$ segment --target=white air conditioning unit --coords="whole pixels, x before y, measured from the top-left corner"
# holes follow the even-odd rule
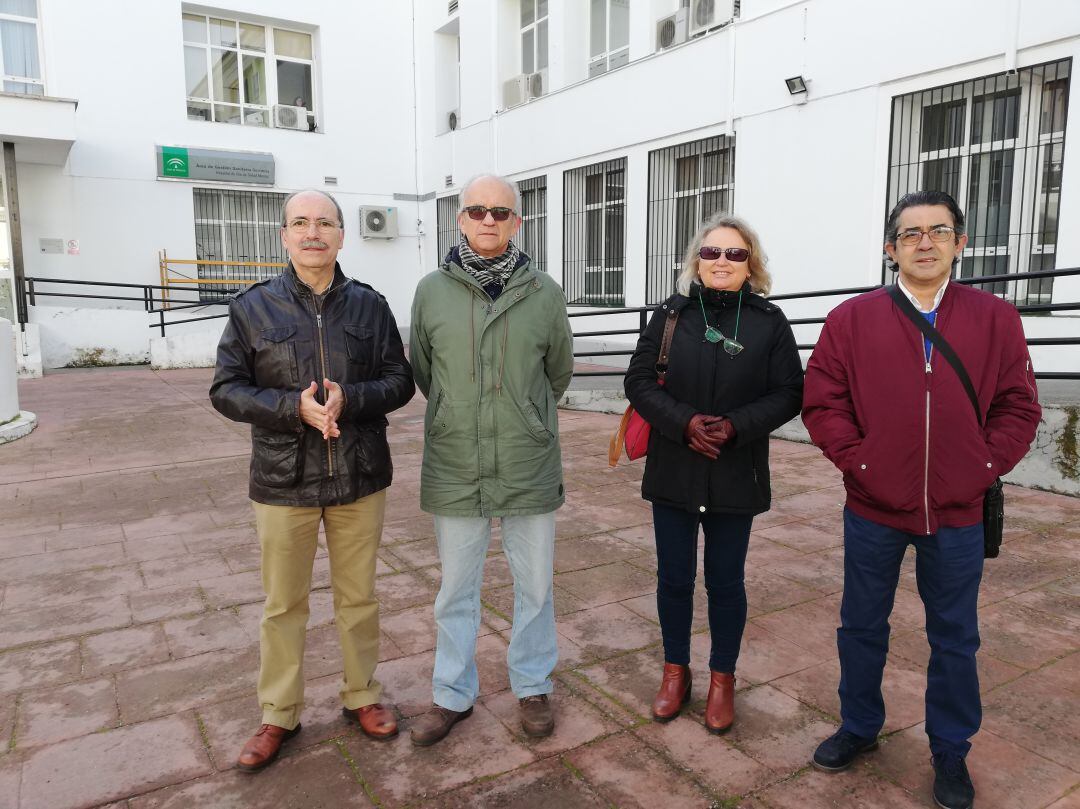
[[[547,92],[548,71],[544,69],[527,75],[527,81],[526,96],[527,100],[532,100],[540,97]]]
[[[273,110],[274,127],[281,128],[306,131],[308,128],[307,109],[304,107],[285,105],[274,105]]]
[[[371,206],[360,206],[360,224],[361,236],[366,239],[372,238],[381,239],[393,239],[398,235],[397,218],[397,209],[393,207]]]
[[[525,102],[528,97],[528,91],[529,85],[528,78],[530,74],[523,74],[514,77],[504,82],[503,87],[503,108],[508,109],[519,105]]]
[[[717,26],[721,23],[718,6],[721,4],[716,0],[692,0],[689,24],[689,36],[693,37],[704,33],[709,29]]]
[[[458,129],[459,123],[459,111],[455,109],[449,112],[447,116],[446,124],[449,131],[454,131]]]
[[[688,37],[688,16],[687,9],[683,8],[676,13],[658,20],[656,28],[656,51],[664,50],[687,41]]]

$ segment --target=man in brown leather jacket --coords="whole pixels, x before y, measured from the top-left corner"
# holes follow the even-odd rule
[[[343,714],[372,738],[387,739],[398,734],[394,713],[378,703],[382,688],[373,675],[378,659],[378,606],[374,593],[375,565],[392,465],[386,438],[387,414],[407,403],[416,389],[396,324],[386,300],[368,286],[345,276],[335,260],[344,238],[342,211],[331,195],[312,190],[291,194],[283,204],[281,236],[291,262],[280,277],[255,285],[234,299],[220,344],[210,398],[215,408],[228,418],[253,425],[250,488],[262,553],[262,580],[267,596],[260,631],[261,663],[258,684],[263,724],[242,750],[237,766],[244,771],[258,771],[275,760],[283,742],[299,733],[304,685],[302,668],[311,576],[320,522],[325,528],[337,625],[344,659]]]

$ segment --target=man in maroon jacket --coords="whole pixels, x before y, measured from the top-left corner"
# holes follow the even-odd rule
[[[812,762],[830,773],[847,768],[859,753],[874,749],[885,715],[880,686],[888,648],[890,616],[902,560],[909,544],[915,546],[917,587],[926,609],[926,631],[931,650],[927,680],[925,726],[933,758],[935,801],[946,809],[972,806],[974,791],[964,761],[982,717],[975,656],[979,645],[977,599],[983,561],[982,499],[987,487],[1019,462],[1033,441],[1041,413],[1021,320],[1015,307],[994,295],[949,281],[966,241],[963,214],[950,195],[927,190],[902,197],[889,216],[885,250],[899,272],[898,287],[953,348],[971,377],[984,419],[982,428],[959,377],[882,288],[850,299],[830,312],[806,370],[803,419],[813,441],[842,472],[848,496],[844,513],[845,581],[838,640],[842,724],[838,732],[818,746]]]

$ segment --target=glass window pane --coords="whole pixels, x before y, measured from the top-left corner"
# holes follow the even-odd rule
[[[1041,183],[1041,193],[1038,198],[1039,218],[1039,228],[1035,235],[1035,243],[1043,245],[1056,243],[1057,239],[1062,170],[1063,143],[1056,143],[1051,146],[1043,148],[1043,161]]]
[[[963,131],[965,100],[959,100],[924,107],[922,111],[922,132],[921,137],[922,151],[931,151],[963,145]]]
[[[612,51],[629,46],[629,0],[610,0],[610,33],[608,49]]]
[[[533,24],[535,17],[535,0],[520,0],[521,18],[521,28]]]
[[[607,50],[606,36],[607,32],[606,17],[607,0],[591,0],[590,19],[590,57],[594,58],[605,54]]]
[[[1014,154],[1012,150],[979,155],[971,158],[971,171],[968,196],[968,231],[973,242],[972,246],[976,248],[1008,245]]]
[[[221,102],[240,103],[239,75],[236,52],[211,49],[211,55],[213,78],[213,100]]]
[[[1018,88],[1012,91],[978,97],[973,101],[971,143],[980,143],[1016,137],[1018,124],[1017,117],[1021,92]]]
[[[186,105],[187,117],[190,120],[211,121],[210,103],[188,101]]]
[[[697,212],[697,199],[695,195],[677,198],[676,203],[676,235],[675,254],[676,260],[681,261],[699,222]]]
[[[38,58],[36,24],[30,23],[2,20],[0,24],[0,49],[3,53],[3,67],[6,74],[13,77],[40,79],[40,66]]]
[[[1064,131],[1065,127],[1066,109],[1066,92],[1069,80],[1064,78],[1046,82],[1043,87],[1040,123],[1040,133],[1045,134]]]
[[[196,220],[219,220],[221,216],[220,209],[220,193],[207,189],[194,189],[195,216]]]
[[[625,206],[621,204],[606,207],[605,212],[604,266],[608,268],[619,268],[623,267],[624,221]]]
[[[250,50],[265,51],[265,31],[264,27],[245,23],[240,23],[240,41],[241,47]]]
[[[624,186],[625,182],[623,170],[612,170],[607,173],[607,193],[606,198],[608,202],[625,199]]]
[[[729,193],[727,190],[705,192],[702,196],[702,212],[701,216],[702,222],[718,212],[730,210],[728,201]]]
[[[705,153],[703,157],[703,180],[702,185],[707,188],[725,185],[730,181],[728,175],[729,166],[728,161],[729,152],[724,150]]]
[[[283,30],[274,28],[274,43],[276,55],[305,59],[312,59],[312,43],[310,34]]]
[[[522,32],[521,38],[522,56],[522,73],[531,73],[535,71],[534,50],[534,29],[530,28]]]
[[[36,0],[0,0],[0,13],[9,14],[19,16],[37,18],[37,13]]]
[[[597,209],[586,211],[586,266],[596,267],[600,266],[603,258],[603,209]]]
[[[206,59],[206,50],[200,47],[184,46],[186,95],[190,97],[203,98],[210,98]]]
[[[604,176],[601,172],[587,176],[585,179],[585,201],[587,205],[594,204],[598,204],[603,202],[603,184]]]
[[[928,161],[924,165],[924,170],[922,190],[933,190],[944,191],[949,194],[955,199],[959,197],[962,162],[960,156]]]
[[[4,92],[17,93],[31,95],[44,95],[44,86],[37,84],[9,81],[3,81],[3,88]]]
[[[235,21],[216,18],[211,18],[209,22],[210,40],[211,44],[234,49],[237,45],[237,25]]]
[[[243,118],[245,125],[262,126],[269,126],[269,113],[267,109],[263,108],[253,108],[245,106],[244,109]]]
[[[548,24],[546,19],[537,25],[537,69],[540,70],[548,67]]]
[[[263,57],[244,55],[243,60],[244,71],[243,84],[244,94],[243,99],[246,104],[267,105],[265,70],[265,61]]]
[[[234,124],[241,124],[241,111],[239,106],[225,105],[216,104],[214,107],[214,121]]]
[[[206,44],[207,40],[207,23],[205,17],[201,15],[189,14],[182,14],[183,36],[186,42],[200,43]]]
[[[548,16],[548,0],[538,0],[536,16],[539,21]]]
[[[308,109],[313,109],[312,97],[311,65],[292,62],[277,61],[278,103],[297,106],[302,106]]]
[[[676,191],[686,191],[698,188],[698,155],[690,155],[676,159]]]

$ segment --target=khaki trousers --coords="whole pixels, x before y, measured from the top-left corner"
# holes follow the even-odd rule
[[[253,503],[262,553],[262,578],[266,599],[260,630],[260,666],[257,694],[263,710],[262,722],[293,730],[300,722],[304,690],[303,665],[306,629],[310,611],[308,601],[320,521],[325,526],[335,617],[344,663],[341,697],[346,708],[353,709],[378,702],[382,686],[373,678],[378,659],[379,634],[378,605],[374,595],[376,554],[382,531],[386,489],[347,505],[326,507],[294,507]]]

